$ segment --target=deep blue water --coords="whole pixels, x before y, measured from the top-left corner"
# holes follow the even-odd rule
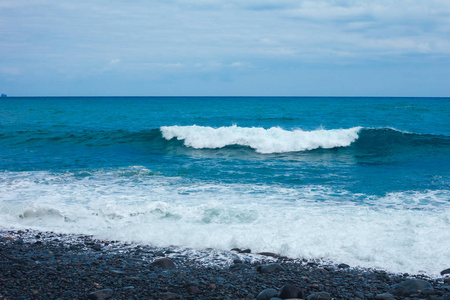
[[[7,98],[0,103],[0,135],[1,139],[0,170],[27,171],[50,170],[57,172],[83,170],[107,169],[139,165],[168,176],[181,176],[196,180],[279,184],[296,186],[316,184],[339,187],[354,192],[379,195],[390,192],[407,190],[448,189],[450,169],[450,99],[442,98]],[[183,145],[183,141],[163,139],[159,127],[172,125],[187,126],[195,125],[214,128],[231,126],[264,128],[279,127],[287,131],[298,129],[313,131],[321,128],[326,130],[362,127],[356,140],[348,146],[278,153],[275,145],[272,153],[257,153],[252,147],[229,145],[216,149],[194,149]],[[206,141],[211,137],[203,136]]]
[[[438,272],[443,262],[449,261],[450,217],[450,98],[331,98],[159,97],[53,98],[4,98],[0,105],[0,226],[92,234],[105,238],[129,240],[162,246],[211,247],[227,249],[236,246],[276,252],[299,257],[321,257],[343,262],[404,272]],[[427,257],[439,257],[432,264]]]

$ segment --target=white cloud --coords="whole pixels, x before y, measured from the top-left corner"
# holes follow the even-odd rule
[[[119,74],[118,70],[130,78],[142,78],[167,74],[211,73],[227,72],[266,71],[278,66],[291,66],[307,64],[328,65],[363,65],[367,62],[389,62],[414,55],[417,60],[439,59],[448,63],[450,52],[450,0],[377,0],[250,0],[246,1],[230,0],[172,0],[162,1],[150,0],[120,1],[104,0],[94,1],[80,0],[76,2],[65,0],[2,0],[0,4],[0,66],[12,66],[8,73],[37,75],[61,74],[73,78],[86,74]],[[0,72],[7,74],[4,67]]]

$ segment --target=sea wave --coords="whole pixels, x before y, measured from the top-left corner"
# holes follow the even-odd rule
[[[351,148],[355,151],[373,151],[389,149],[393,151],[404,152],[411,148],[424,147],[428,149],[443,149],[447,151],[450,146],[450,136],[415,133],[398,130],[394,128],[369,128],[358,126],[345,129],[320,129],[309,131],[298,129],[285,129],[278,127],[265,128],[259,127],[241,127],[236,125],[217,128],[197,125],[183,126],[174,125],[157,128],[144,129],[139,131],[115,130],[79,130],[75,131],[53,130],[21,130],[4,133],[0,138],[5,148],[16,149],[20,147],[45,149],[45,147],[58,147],[54,149],[71,149],[73,145],[91,148],[99,147],[103,148],[108,147],[126,146],[150,150],[190,148],[199,150],[204,149],[222,149],[230,146],[247,147],[258,153],[266,154],[275,153],[301,152],[319,149]]]
[[[351,146],[355,151],[372,151],[392,149],[404,150],[405,147],[434,147],[447,149],[450,145],[450,137],[439,135],[411,133],[393,128],[372,128],[354,127],[346,129],[319,129],[311,131],[304,131],[300,129],[288,130],[277,127],[266,129],[258,127],[241,127],[235,126],[214,128],[194,125],[190,126],[164,126],[160,128],[163,137],[170,141],[174,139],[183,141],[184,145],[196,149],[217,149],[234,145],[250,147],[257,152],[265,154],[274,153],[297,152],[319,149],[325,149],[342,148]]]
[[[225,250],[235,247],[248,247],[256,252],[269,251],[300,258],[322,258],[358,266],[383,268],[391,271],[416,273],[422,270],[436,276],[448,260],[448,248],[445,242],[450,238],[448,228],[450,222],[448,190],[411,191],[395,192],[381,196],[352,193],[348,191],[320,186],[291,187],[278,185],[226,184],[203,182],[191,182],[181,178],[169,178],[158,176],[140,176],[140,172],[150,172],[145,167],[131,166],[132,178],[123,178],[124,169],[113,171],[100,170],[89,174],[34,172],[0,172],[0,227],[21,229],[25,228],[66,233],[91,234],[104,239],[130,241],[161,246],[174,245],[199,249],[210,247]]]
[[[161,131],[164,138],[168,140],[175,138],[179,140],[184,140],[184,145],[194,148],[199,149],[210,148],[208,149],[222,148],[231,145],[249,146],[260,153],[276,153],[293,152],[317,149],[322,148],[327,149],[348,146],[358,138],[358,134],[362,127],[355,127],[348,129],[334,129],[330,130],[320,129],[312,131],[305,131],[298,129],[290,131],[277,127],[266,129],[258,127],[239,127],[235,125],[228,127],[224,127],[216,128],[192,125],[194,126],[165,126],[161,127]]]

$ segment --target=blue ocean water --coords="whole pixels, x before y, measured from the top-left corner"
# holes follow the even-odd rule
[[[256,251],[271,251],[294,257],[321,258],[360,266],[382,268],[392,271],[437,274],[450,260],[450,98],[385,98],[167,97],[139,97],[5,98],[0,103],[0,226],[8,228],[30,228],[63,232],[94,234],[102,238],[119,239],[161,246],[174,245],[185,247],[230,249],[234,247],[248,247]]]

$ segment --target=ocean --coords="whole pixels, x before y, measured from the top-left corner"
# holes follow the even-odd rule
[[[316,259],[395,272],[424,273],[433,277],[450,265],[450,98],[240,97],[64,97],[20,98],[11,97],[0,100],[0,227],[7,229],[32,229],[72,234],[89,234],[99,238],[159,246],[174,246],[197,249],[212,248],[226,250],[236,247],[249,248],[254,252],[268,251],[295,258]]]

